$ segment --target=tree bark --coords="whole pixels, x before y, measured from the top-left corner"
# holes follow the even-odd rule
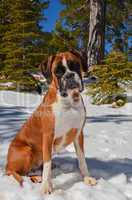
[[[89,36],[87,52],[88,60],[87,62],[88,66],[89,67],[95,64],[100,64],[104,58],[104,54],[105,40],[105,16],[106,4],[106,0],[90,0],[90,19],[89,32]]]

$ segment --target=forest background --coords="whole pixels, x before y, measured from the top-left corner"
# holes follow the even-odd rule
[[[49,55],[54,54],[60,51],[65,51],[71,49],[76,49],[84,58],[87,68],[88,75],[96,76],[97,81],[93,83],[88,91],[93,97],[93,102],[97,104],[104,103],[109,103],[120,100],[126,101],[124,94],[128,88],[131,88],[132,82],[132,37],[132,5],[131,0],[49,0],[0,0],[0,82],[13,82],[20,86],[24,90],[31,90],[35,87],[35,82],[28,74],[28,72],[38,70],[38,65],[43,61],[47,59]],[[16,85],[12,88],[7,89],[16,89]]]

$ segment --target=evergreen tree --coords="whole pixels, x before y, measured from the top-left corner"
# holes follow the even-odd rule
[[[126,56],[126,55],[121,52],[112,51],[109,55],[108,55],[104,61],[104,64],[98,65],[93,66],[93,67],[91,71],[91,75],[93,75],[97,77],[97,82],[93,84],[91,84],[91,90],[89,90],[90,93],[93,97],[93,102],[94,104],[111,103],[120,99],[121,99],[125,102],[126,101],[126,97],[123,94],[126,90],[129,84],[129,81],[131,84],[132,78],[132,62],[129,62]]]
[[[106,35],[107,43],[108,41],[111,45],[113,50],[116,50],[121,51],[127,53],[128,49],[128,25],[130,17],[132,10],[132,5],[131,0],[109,0],[107,1],[106,20]]]
[[[8,29],[10,21],[8,11],[9,6],[8,4],[8,0],[1,0],[0,3],[0,69],[4,68],[4,64],[5,54],[3,50],[3,42],[2,44],[4,33],[5,35],[5,31]]]
[[[128,19],[128,35],[127,39],[128,43],[127,48],[128,46],[128,60],[132,62],[132,30],[131,32],[132,28],[132,15],[130,15]]]
[[[34,68],[35,65],[40,62],[40,61],[44,55],[44,51],[43,47],[45,40],[45,35],[41,30],[39,23],[44,17],[43,18],[42,10],[47,8],[49,2],[47,1],[35,0],[15,0],[17,1],[11,0],[7,0],[8,5],[9,5],[8,9],[8,13],[10,20],[8,27],[3,35],[2,40],[2,51],[4,52],[5,56],[4,62],[5,66],[4,71],[9,77],[11,79],[19,80],[21,77],[21,82],[24,72],[26,72],[30,69]]]
[[[56,29],[54,34],[53,35],[53,46],[58,48],[54,48],[54,50],[59,50],[65,49],[71,46],[71,47],[79,49],[83,49],[87,54],[87,47],[89,35],[90,17],[90,0],[69,0],[71,1],[64,0],[60,0],[64,8],[63,9],[60,13],[60,18],[56,25]],[[128,31],[127,29],[128,27],[127,22],[129,18],[132,8],[131,0],[110,0],[106,1],[106,16],[103,23],[105,23],[105,44],[103,45],[104,40],[103,38],[102,47],[102,56],[103,54],[104,48],[106,43],[110,43],[110,45],[112,45],[114,50],[119,49],[117,50],[127,51],[128,42],[127,35]],[[101,0],[97,2],[104,2]]]
[[[71,48],[82,49],[86,50],[87,48],[88,35],[89,23],[88,25],[89,19],[89,8],[86,0],[74,0],[70,1],[64,0],[60,0],[64,8],[63,9],[60,13],[60,18],[57,22],[55,31],[53,33],[52,45],[54,46],[54,50],[65,50]]]

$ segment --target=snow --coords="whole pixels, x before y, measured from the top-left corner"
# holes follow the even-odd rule
[[[7,82],[5,83],[0,83],[0,86],[5,87],[11,87],[15,85],[13,82]]]
[[[53,178],[54,192],[50,195],[46,195],[42,196],[41,191],[41,184],[35,184],[30,181],[28,177],[24,177],[24,187],[20,188],[14,178],[6,176],[4,171],[8,146],[11,140],[24,122],[41,101],[42,97],[38,95],[34,94],[23,93],[7,91],[1,91],[0,94],[0,199],[5,200],[72,200],[132,200],[132,103],[127,103],[124,107],[118,108],[112,108],[111,105],[102,105],[98,106],[90,104],[90,98],[83,93],[83,96],[87,111],[87,115],[86,124],[84,129],[85,141],[85,150],[86,158],[91,175],[92,175],[98,179],[98,184],[93,187],[85,185],[82,180],[78,169],[76,157],[73,145],[68,146],[65,150],[54,157],[53,162],[55,166],[53,170]]]

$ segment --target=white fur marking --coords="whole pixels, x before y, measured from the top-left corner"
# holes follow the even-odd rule
[[[63,57],[62,62],[63,65],[67,68],[68,68],[67,61],[65,57]]]
[[[77,106],[71,105],[71,101],[70,97],[66,97],[68,98],[64,98],[63,100],[59,99],[57,103],[54,103],[53,107],[53,111],[55,115],[55,138],[57,138],[63,136],[70,130],[73,128],[75,128],[79,130],[81,130],[82,127],[85,119],[85,113],[84,106],[82,101],[81,99]]]
[[[43,182],[48,181],[52,180],[51,179],[51,161],[44,163],[43,166]]]

